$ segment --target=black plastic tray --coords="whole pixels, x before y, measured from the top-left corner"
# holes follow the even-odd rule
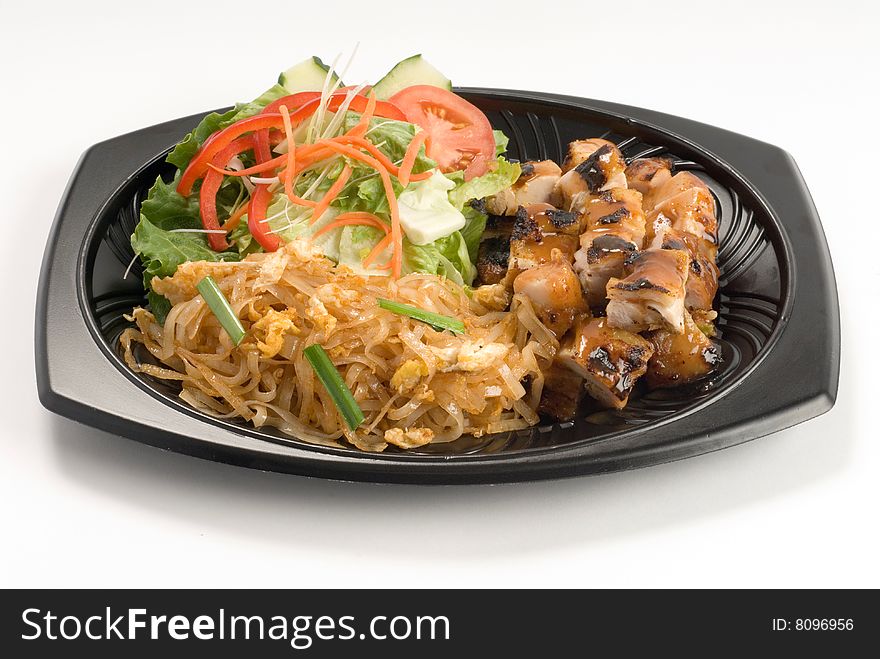
[[[126,323],[122,315],[145,301],[138,271],[124,281],[121,275],[133,256],[128,238],[137,220],[140,200],[157,176],[171,173],[164,161],[167,150],[197,123],[201,115],[175,120],[96,144],[83,155],[62,200],[47,243],[40,280],[36,321],[36,369],[40,399],[48,409],[83,423],[165,449],[254,468],[350,480],[421,483],[501,482],[561,477],[634,468],[688,457],[748,441],[812,418],[830,409],[836,397],[839,365],[839,316],[833,269],[820,221],[793,159],[778,147],[696,122],[643,109],[594,100],[532,92],[465,88],[457,91],[482,108],[495,126],[509,134],[511,158],[561,160],[566,143],[573,139],[601,135],[618,143],[628,158],[661,153],[674,157],[676,168],[692,170],[709,184],[720,209],[720,292],[716,302],[724,368],[714,379],[697,387],[640,394],[619,414],[586,408],[575,421],[427,447],[420,453],[393,451],[373,455],[346,448],[324,449],[274,432],[201,414],[178,399],[173,386],[131,372],[120,358],[117,339]]]

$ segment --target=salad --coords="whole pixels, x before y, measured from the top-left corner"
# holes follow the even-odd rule
[[[334,70],[315,56],[286,70],[274,85],[248,103],[207,115],[166,157],[175,170],[172,178],[158,178],[143,203],[139,222],[130,240],[142,263],[150,310],[161,324],[172,304],[152,288],[153,279],[173,276],[181,264],[191,262],[238,262],[251,254],[276,251],[291,240],[306,238],[328,258],[362,276],[389,275],[396,279],[411,273],[437,274],[465,287],[474,282],[478,249],[488,218],[476,201],[509,188],[521,175],[520,165],[503,158],[508,138],[492,127],[482,111],[452,91],[450,81],[418,54],[399,63],[374,85],[345,85]]]

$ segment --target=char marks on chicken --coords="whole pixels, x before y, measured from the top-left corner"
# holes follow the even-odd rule
[[[510,251],[510,270],[516,272],[526,270],[551,261],[555,250],[560,252],[569,263],[573,260],[578,241],[577,236],[566,233],[545,233],[539,220],[546,217],[546,204],[532,204],[527,207],[520,207],[517,211],[511,236]]]
[[[642,199],[639,192],[622,188],[615,188],[591,198],[584,208],[582,225],[584,230],[580,238],[580,248],[575,254],[575,269],[579,276],[589,303],[594,307],[604,304],[606,297],[606,287],[610,278],[621,276],[626,257],[642,248],[645,232],[645,220],[641,205]]]
[[[560,339],[571,328],[577,318],[589,311],[581,289],[579,280],[566,257],[557,249],[553,254],[550,262],[541,264],[520,273],[513,282],[514,292],[528,297],[542,323]]]
[[[495,236],[482,241],[479,247],[476,266],[479,284],[496,284],[504,280],[508,272],[510,253],[510,238]]]
[[[615,188],[627,188],[627,183],[625,173],[626,165],[620,150],[610,141],[599,139],[594,139],[571,143],[566,163],[571,166],[560,178],[554,191],[553,201],[565,210],[579,212],[583,211],[591,196]]]
[[[686,283],[689,272],[690,259],[688,253],[682,250],[649,249],[641,252],[633,253],[626,261],[624,268],[625,277],[610,279],[607,286],[608,305],[606,311],[609,322],[612,326],[634,332],[665,328],[678,333],[684,330]]]
[[[625,406],[638,379],[645,373],[653,350],[650,342],[636,334],[610,326],[609,318],[584,318],[578,320],[560,348],[557,360],[584,378],[587,392],[604,407],[620,409]]]
[[[574,418],[584,391],[606,408],[622,409],[642,376],[650,388],[675,387],[712,374],[720,362],[720,354],[712,339],[716,314],[712,308],[717,291],[719,272],[716,264],[718,227],[716,202],[704,180],[690,171],[675,172],[673,160],[665,157],[638,158],[627,165],[618,147],[604,138],[571,141],[561,168],[551,161],[526,162],[515,185],[485,200],[481,209],[490,214],[477,259],[478,287],[473,293],[474,301],[493,309],[506,306],[513,295],[529,300],[539,319],[559,339],[559,351],[545,372],[539,412],[562,421]]]

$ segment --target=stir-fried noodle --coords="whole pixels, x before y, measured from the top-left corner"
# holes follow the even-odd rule
[[[490,303],[471,298],[463,288],[433,274],[409,274],[396,281],[386,276],[361,277],[325,258],[305,240],[293,240],[277,252],[254,254],[237,263],[184,262],[172,277],[152,281],[153,290],[169,299],[173,306],[161,326],[147,309],[135,308],[131,317],[138,327],[126,330],[121,339],[126,361],[132,369],[158,379],[180,381],[180,397],[198,410],[217,417],[246,419],[256,427],[273,426],[291,436],[324,445],[339,445],[342,438],[363,450],[382,451],[389,443],[404,448],[452,441],[465,434],[479,434],[523,428],[535,424],[546,370],[559,345],[554,335],[540,322],[527,298],[516,296],[507,311],[492,310]],[[364,423],[350,431],[302,351],[311,344],[323,345],[365,415]],[[208,274],[214,278],[249,332],[238,348],[232,342],[195,287]],[[464,321],[465,334],[440,331],[406,316],[380,309],[376,298],[390,299]]]

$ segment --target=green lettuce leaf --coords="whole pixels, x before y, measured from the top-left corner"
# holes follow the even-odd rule
[[[271,102],[288,94],[284,87],[277,84],[249,103],[239,104],[224,113],[211,113],[205,117],[201,121],[192,132],[186,135],[182,141],[178,143],[165,160],[181,170],[185,169],[204,141],[213,133],[224,128],[241,119],[257,114],[260,110]]]
[[[237,251],[215,252],[210,248],[204,235],[200,233],[174,232],[155,225],[143,215],[131,239],[132,248],[141,256],[144,267],[144,281],[147,286],[154,276],[165,277],[173,275],[180,264],[190,261],[239,261],[241,257]]]
[[[406,272],[419,272],[432,274],[436,274],[440,267],[440,252],[434,243],[426,245],[415,245],[404,239],[403,267]]]
[[[480,199],[493,195],[510,186],[518,179],[521,173],[521,166],[517,163],[512,163],[503,158],[499,158],[495,161],[496,167],[485,174],[481,176],[473,178],[469,181],[464,181],[464,173],[460,171],[445,174],[456,183],[456,187],[448,192],[450,201],[457,209],[462,209],[467,202],[473,199]]]
[[[409,122],[391,120],[379,117],[373,117],[370,122],[370,127],[366,134],[366,138],[375,144],[379,150],[387,156],[392,162],[396,163],[402,160],[409,145],[416,133],[417,127]],[[413,173],[419,173],[435,168],[436,164],[433,160],[427,157],[424,144],[422,145],[413,167]],[[346,116],[343,125],[345,131],[349,130],[357,124],[361,117],[359,113],[349,112]]]
[[[467,248],[470,260],[473,264],[476,262],[480,242],[486,226],[487,220],[487,215],[469,204],[462,209],[462,213],[465,217],[466,223],[460,232]]]
[[[463,284],[472,285],[476,275],[476,269],[471,259],[466,241],[460,231],[456,231],[448,236],[437,240],[433,244],[443,258],[437,273],[443,275],[461,285]]]
[[[164,277],[173,275],[179,265],[184,262],[197,260],[220,261],[238,261],[241,257],[239,252],[215,252],[209,247],[205,234],[194,232],[174,232],[175,229],[202,229],[197,196],[184,197],[176,192],[177,179],[170,183],[166,183],[159,177],[141,206],[140,220],[131,238],[132,249],[140,256],[144,271],[144,285],[148,292],[148,301],[158,320],[162,322],[170,306],[166,299],[150,290],[150,282],[154,276]]]
[[[199,212],[199,204],[197,196],[184,197],[176,192],[177,179],[167,184],[160,176],[149,191],[146,199],[141,204],[141,214],[149,219],[152,224],[161,229],[188,228],[202,228]]]
[[[363,260],[384,235],[380,230],[366,226],[349,226],[339,229],[338,254],[338,263],[348,266],[356,273],[366,275],[387,274],[387,272],[365,269],[362,264]],[[390,250],[378,257],[377,262],[382,263],[390,254]]]
[[[148,303],[152,312],[158,323],[163,324],[172,306],[169,300],[165,297],[151,290],[149,290],[147,294]]]
[[[493,130],[496,148],[495,157],[499,156],[503,154],[507,151],[507,147],[509,142],[509,138],[500,130]]]

